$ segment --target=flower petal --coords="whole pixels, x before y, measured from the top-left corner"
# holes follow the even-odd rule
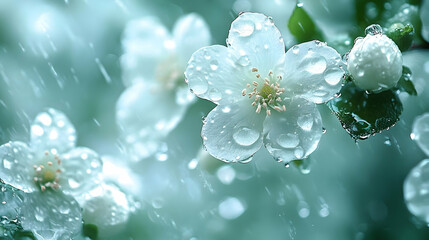
[[[283,39],[280,32],[274,24],[272,18],[271,18],[259,13],[242,13],[232,22],[227,41],[228,45],[242,56],[247,56],[249,60],[249,71],[254,67],[258,68],[260,73],[265,76],[267,74],[272,70],[282,61],[285,53],[285,47]]]
[[[206,150],[215,158],[229,162],[241,161],[245,161],[251,158],[255,152],[259,150],[262,145],[262,138],[261,134],[262,130],[262,124],[266,114],[261,113],[257,114],[254,107],[247,101],[239,101],[241,102],[232,103],[228,105],[219,105],[210,112],[204,121],[201,133]]]
[[[185,73],[185,77],[191,91],[199,97],[209,100],[215,103],[231,102],[235,102],[242,98],[241,92],[246,86],[246,75],[241,72],[235,63],[239,59],[235,54],[235,53],[226,47],[218,45],[213,45],[215,46],[206,47],[199,50],[192,55]]]
[[[315,103],[323,103],[328,101],[333,98],[335,94],[339,92],[341,88],[344,71],[342,67],[343,63],[338,52],[324,43],[319,41],[312,41],[296,45],[289,49],[286,54],[284,69],[284,86],[286,90],[290,95],[304,98]]]
[[[102,171],[102,162],[99,157],[97,153],[92,150],[88,148],[82,147],[77,148],[73,149],[67,153],[60,156],[61,162],[60,169],[61,167],[60,180],[59,185],[64,193],[72,195],[79,201],[79,197],[84,193],[91,189],[100,182],[100,175]]]
[[[161,24],[157,18],[150,17],[140,19],[131,21],[127,23],[122,40],[122,45],[125,53],[121,56],[121,64],[124,84],[128,86],[137,81],[148,80],[153,79],[157,66],[163,57],[167,56],[176,48],[168,30]]]
[[[61,112],[57,110],[53,109],[49,109],[45,112],[39,113],[36,117],[31,126],[31,141],[30,145],[34,152],[38,154],[42,154],[46,151],[51,151],[55,149],[56,153],[61,153],[66,151],[74,147],[76,142],[76,135],[75,128],[66,116]]]
[[[321,115],[317,109],[315,104],[307,101],[304,99],[298,98],[293,100],[286,105],[286,111],[282,112],[272,111],[270,116],[267,117],[264,123],[264,142],[265,146],[270,153],[276,160],[281,161],[288,162],[292,160],[307,158],[317,147],[323,132]]]
[[[44,192],[36,191],[35,192],[26,194],[24,204],[22,207],[23,220],[22,218],[22,227],[26,230],[31,230],[37,239],[53,240],[56,239],[74,239],[74,237],[81,232],[82,226],[82,219],[81,210],[78,203],[70,196],[67,196],[59,192],[49,190]]]
[[[24,192],[7,184],[0,180],[0,202],[2,203],[2,207],[0,209],[0,220],[4,220],[6,217],[10,221],[14,221],[18,222],[21,221],[22,216],[21,212],[21,208],[24,202],[25,196]],[[1,227],[4,227],[3,222],[2,223]]]
[[[1,161],[0,170],[0,178],[6,183],[26,192],[30,192],[35,191],[37,187],[33,180],[35,172],[33,168],[34,161],[34,157],[28,146],[24,143],[20,142],[10,142],[0,146],[0,157]]]
[[[191,13],[184,16],[179,19],[174,26],[173,35],[177,48],[177,53],[179,58],[182,64],[182,69],[185,69],[187,63],[193,53],[200,48],[204,47],[210,44],[211,35],[207,24],[201,16],[195,13]]]
[[[131,156],[139,160],[152,154],[157,148],[157,142],[161,140],[172,130],[173,130],[183,117],[189,103],[192,102],[193,96],[186,88],[186,92],[180,90],[176,93],[169,91],[163,91],[158,89],[154,89],[142,83],[130,87],[123,92],[118,101],[116,107],[116,117],[117,123],[121,129],[124,138]]]

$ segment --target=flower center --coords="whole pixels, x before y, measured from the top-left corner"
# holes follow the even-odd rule
[[[160,61],[155,70],[155,76],[156,80],[160,82],[164,89],[170,90],[174,88],[182,82],[185,83],[184,81],[184,77],[183,73],[180,69],[179,59],[173,54],[171,54],[171,55],[164,59]]]
[[[40,187],[43,192],[48,188],[58,189],[60,187],[59,183],[61,170],[60,169],[61,161],[58,155],[50,153],[47,150],[41,160],[41,164],[33,166],[35,173],[35,175],[33,179],[36,184]]]
[[[252,68],[252,72],[256,74],[256,80],[251,84],[247,84],[246,87],[242,91],[242,96],[247,96],[251,99],[253,99],[252,106],[256,106],[256,113],[260,113],[262,109],[265,109],[267,115],[271,115],[271,109],[281,112],[286,110],[286,108],[281,97],[285,90],[286,89],[280,87],[280,82],[282,79],[282,75],[275,76],[271,70],[267,77],[262,79],[261,75],[258,72],[258,68]]]

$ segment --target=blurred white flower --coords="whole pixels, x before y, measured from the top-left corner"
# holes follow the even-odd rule
[[[2,161],[0,168],[0,174],[5,182],[25,192],[56,190],[72,196],[78,200],[81,195],[98,184],[101,171],[102,171],[102,163],[97,154],[93,150],[83,147],[75,147],[76,139],[76,133],[73,125],[62,112],[53,109],[49,109],[45,112],[39,113],[31,126],[31,138],[29,146],[25,143],[17,141],[6,143],[0,147],[0,157]]]
[[[124,84],[128,87],[119,98],[116,108],[116,119],[122,133],[128,153],[135,161],[152,155],[159,147],[162,140],[178,123],[182,118],[189,104],[195,99],[186,86],[183,73],[186,67],[187,62],[194,51],[209,44],[211,36],[207,24],[198,14],[189,14],[178,19],[171,36],[168,31],[157,19],[150,17],[132,21],[127,24],[122,41],[124,53],[121,59]]]
[[[98,232],[98,238],[103,239],[119,232],[124,228],[130,215],[135,209],[133,204],[124,192],[114,185],[112,184],[102,183],[87,193],[84,201],[82,205],[83,213],[82,213],[85,224],[93,224],[97,226]]]
[[[207,151],[216,158],[226,161],[247,161],[263,144],[276,160],[288,162],[292,160],[305,158],[317,148],[322,132],[321,116],[314,103],[323,103],[333,98],[341,87],[341,80],[344,73],[340,55],[333,49],[318,41],[313,41],[294,46],[285,53],[285,46],[279,30],[275,27],[271,18],[259,13],[243,13],[232,23],[227,41],[228,47],[216,45],[200,49],[192,56],[185,74],[189,87],[198,97],[206,99],[219,105],[207,115],[202,130],[202,137]]]

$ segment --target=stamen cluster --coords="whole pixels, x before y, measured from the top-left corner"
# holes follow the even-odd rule
[[[254,98],[251,106],[256,106],[256,113],[260,113],[263,107],[265,109],[268,116],[271,115],[271,109],[281,112],[286,111],[286,107],[282,102],[281,94],[285,92],[285,89],[281,87],[279,82],[282,80],[282,76],[278,75],[276,78],[271,70],[267,77],[263,79],[264,80],[262,84],[256,80],[251,84],[247,84],[246,87],[242,91],[242,96],[247,96],[250,98]],[[252,68],[252,72],[256,74],[256,78],[262,80],[260,75],[257,68]],[[251,93],[247,93],[249,89]]]
[[[36,184],[40,186],[41,190],[41,191],[45,191],[48,187],[50,187],[54,189],[59,189],[60,186],[59,183],[60,178],[59,178],[61,171],[59,167],[61,164],[61,160],[57,154],[52,154],[52,157],[51,154],[47,151],[46,150],[44,158],[49,160],[45,163],[47,164],[43,163],[39,165],[33,165],[34,171],[35,169],[35,176],[33,179]],[[53,157],[52,161],[48,158],[52,158]]]

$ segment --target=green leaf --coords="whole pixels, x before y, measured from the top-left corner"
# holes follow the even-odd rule
[[[412,76],[411,70],[408,67],[404,66],[403,67],[402,76],[398,82],[397,87],[400,91],[406,92],[410,95],[412,95],[416,96],[417,94],[417,92],[412,81],[411,82]]]
[[[37,240],[37,239],[31,231],[17,231],[16,233],[15,231],[14,238],[16,240]]]
[[[401,51],[405,51],[409,49],[411,46],[413,42],[414,34],[414,29],[412,25],[408,23],[405,27],[402,23],[396,23],[391,25],[386,33],[386,35],[394,41]]]
[[[297,41],[300,43],[313,40],[317,40],[324,41],[321,32],[308,14],[304,9],[302,3],[297,3],[288,23],[288,27],[290,31]]]
[[[96,225],[92,224],[83,224],[83,235],[90,238],[91,239],[97,239],[98,235],[98,227]]]
[[[342,89],[339,97],[332,100],[328,103],[329,108],[332,110],[340,121],[343,127],[350,135],[353,139],[366,139],[370,136],[390,128],[398,121],[403,109],[401,101],[395,92],[391,90],[384,91],[379,93],[369,93],[355,86],[352,82],[348,82]]]

